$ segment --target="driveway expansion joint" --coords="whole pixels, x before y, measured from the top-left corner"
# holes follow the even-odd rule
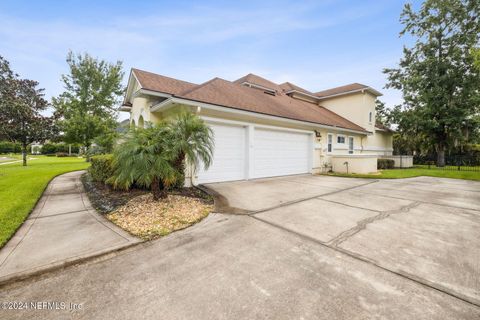
[[[300,199],[286,202],[282,203],[279,205],[263,209],[252,211],[247,214],[248,216],[252,216],[261,213],[288,206],[314,199],[325,196],[327,196],[354,189],[371,184],[376,183],[380,180],[373,180],[375,181],[371,181],[364,184],[354,186],[343,189],[338,189],[334,191],[326,193],[320,194],[315,195],[310,197]]]
[[[388,272],[396,275],[430,289],[437,291],[474,306],[480,308],[480,301],[478,301],[462,294],[445,287],[406,272],[393,270],[385,266],[374,260],[364,256],[337,246],[333,246],[327,243],[293,230],[286,228],[278,224],[253,215],[248,215],[246,216],[281,230],[312,242],[348,256],[355,259],[374,266]]]

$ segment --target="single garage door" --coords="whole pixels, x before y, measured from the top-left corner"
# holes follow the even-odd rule
[[[207,171],[203,170],[203,167],[198,168],[197,181],[199,183],[205,183],[227,181],[241,180],[246,179],[246,128],[241,126],[226,125],[220,124],[208,124],[212,129],[214,134],[215,144],[214,150],[213,163]]]
[[[256,128],[254,132],[254,178],[269,177],[305,173],[309,173],[310,141],[310,134],[285,131],[268,130]]]

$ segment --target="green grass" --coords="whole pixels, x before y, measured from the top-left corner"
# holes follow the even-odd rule
[[[430,169],[423,167],[413,167],[415,168],[401,169],[391,169],[383,170],[379,171],[379,174],[353,174],[331,173],[327,174],[329,175],[345,177],[368,178],[379,179],[394,179],[415,177],[422,176],[429,176],[434,177],[449,178],[469,180],[475,180],[480,181],[480,172],[468,171],[444,170],[434,168]]]
[[[81,170],[86,168],[90,165],[83,158],[69,157],[58,157],[32,156],[37,160],[28,160],[28,167],[23,167],[21,162],[10,164],[0,165],[0,247],[2,247],[10,238],[27,217],[33,208],[51,179],[60,174],[72,171]]]

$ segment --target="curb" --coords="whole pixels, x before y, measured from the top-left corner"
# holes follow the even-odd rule
[[[134,242],[126,245],[117,246],[112,248],[102,250],[92,254],[85,254],[71,258],[65,259],[59,262],[55,262],[42,266],[30,269],[29,270],[0,277],[0,289],[15,282],[27,280],[38,277],[42,275],[67,268],[76,265],[87,262],[91,262],[96,260],[100,260],[114,257],[124,252],[128,252],[129,250],[141,245],[145,245],[147,242],[139,240],[138,242]]]

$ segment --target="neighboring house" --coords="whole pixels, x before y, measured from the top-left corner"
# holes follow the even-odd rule
[[[182,110],[190,110],[196,113],[210,125],[215,135],[215,148],[213,164],[208,171],[200,170],[193,177],[194,183],[219,182],[306,173],[316,173],[324,170],[345,171],[363,173],[376,171],[376,162],[378,157],[392,154],[392,131],[375,121],[375,99],[382,94],[369,86],[356,83],[314,93],[290,83],[277,84],[253,74],[249,74],[233,82],[216,78],[199,85],[132,68],[129,80],[124,103],[119,110],[129,112],[131,125],[142,127],[148,122],[154,123]]]

